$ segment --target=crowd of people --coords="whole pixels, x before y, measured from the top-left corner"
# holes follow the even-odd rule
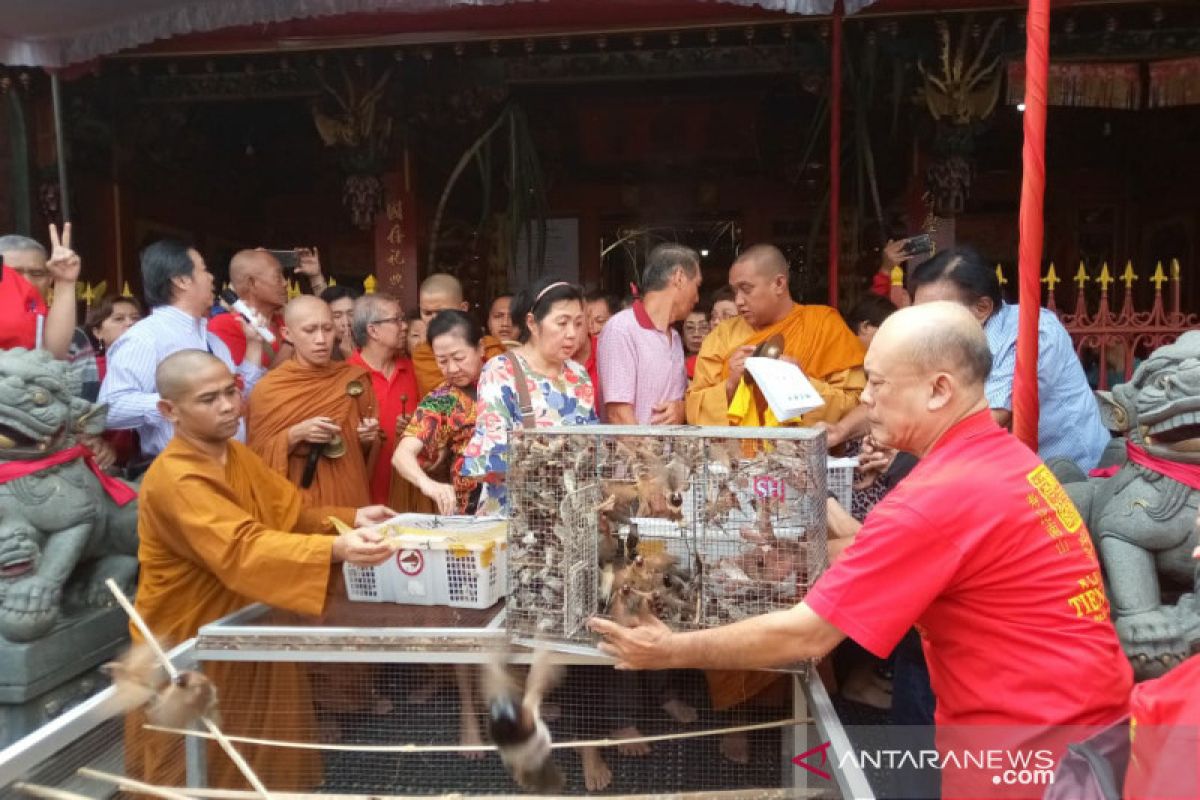
[[[1096,466],[1109,438],[1068,336],[1052,313],[1043,312],[1040,329],[1041,428],[1037,454],[1009,435],[1017,316],[985,262],[968,248],[947,250],[909,271],[914,307],[899,310],[874,293],[848,312],[793,301],[786,257],[769,243],[743,249],[704,306],[700,256],[682,244],[659,245],[648,255],[634,297],[625,302],[552,276],[491,299],[477,319],[459,281],[449,274],[431,274],[420,285],[418,308],[407,313],[397,298],[327,285],[318,252],[301,249],[295,269],[309,291],[289,301],[284,268],[268,250],[242,250],[229,263],[229,285],[253,313],[250,318],[214,305],[214,279],[201,253],[181,241],[156,241],[140,256],[145,309],[131,297],[97,301],[77,331],[74,298],[80,267],[67,227],[50,230],[51,248],[22,237],[0,237],[0,346],[38,348],[79,365],[83,394],[108,406],[108,435],[89,443],[106,465],[142,479],[140,517],[142,575],[136,605],[154,628],[178,641],[242,604],[255,600],[309,614],[324,608],[332,563],[378,564],[389,552],[369,526],[401,511],[505,515],[509,432],[520,426],[581,425],[822,426],[832,448],[850,447],[862,457],[859,485],[871,501],[846,510],[829,500],[832,565],[798,607],[705,632],[677,635],[652,618],[627,628],[600,618],[592,623],[621,668],[711,668],[714,693],[730,671],[766,668],[828,653],[847,636],[882,660],[904,640],[919,643],[900,668],[916,671],[887,699],[919,721],[934,722],[949,731],[971,723],[1005,727],[1006,747],[1042,741],[1054,725],[1105,725],[1123,714],[1132,679],[1103,602],[1082,616],[1066,600],[1083,587],[1096,591],[1100,570],[1085,529],[1042,461],[1064,457],[1086,471]],[[746,358],[774,336],[821,396],[824,405],[795,419],[779,420],[746,375]],[[757,690],[743,677],[733,705]],[[329,517],[360,527],[335,535]],[[730,742],[726,757],[745,759],[745,750]],[[1072,534],[1057,544],[1049,527]]]

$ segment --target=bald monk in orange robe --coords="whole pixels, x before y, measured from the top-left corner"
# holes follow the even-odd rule
[[[260,380],[250,395],[247,428],[247,445],[270,467],[299,487],[313,446],[323,447],[323,455],[318,459],[311,487],[301,489],[302,496],[315,504],[361,506],[369,503],[369,481],[381,438],[377,404],[369,375],[363,366],[331,360],[334,337],[332,313],[325,301],[307,294],[291,300],[284,309],[282,332],[285,339],[294,346],[294,356],[276,367]],[[331,455],[339,445],[345,454],[335,457]]]
[[[443,273],[434,273],[424,280],[419,288],[419,310],[426,327],[438,312],[451,309],[469,312],[470,305],[465,301],[462,286],[456,277]],[[411,354],[420,400],[445,381],[428,341],[422,341]],[[494,336],[487,334],[481,340],[486,361],[507,351],[505,345]]]
[[[152,464],[141,483],[138,526],[141,573],[135,605],[153,632],[165,642],[180,643],[196,635],[201,626],[257,601],[314,617],[323,611],[332,565],[344,561],[365,566],[385,561],[392,553],[375,532],[361,529],[334,536],[328,517],[363,526],[385,521],[393,512],[383,507],[307,507],[293,485],[268,467],[247,448],[234,440],[241,412],[241,394],[233,375],[220,360],[200,350],[183,350],[165,359],[157,369],[158,410],[174,425],[174,437]],[[224,730],[231,735],[293,739],[315,728],[309,684],[301,664],[207,663],[203,669],[216,683]],[[128,774],[157,784],[182,785],[185,765],[182,737],[144,731],[140,712],[127,716],[125,744]],[[311,751],[237,746],[269,789],[307,789],[321,783],[320,755]],[[209,783],[215,787],[249,788],[234,766],[215,746],[208,749]],[[134,642],[141,640],[137,628],[130,627]]]
[[[795,361],[822,397],[826,405],[787,423],[811,426],[818,422],[835,423],[858,404],[858,398],[867,381],[862,366],[865,353],[860,340],[848,329],[837,310],[826,306],[795,304],[788,290],[789,267],[782,253],[772,245],[756,245],[745,250],[730,269],[729,282],[735,293],[739,316],[722,322],[705,338],[696,362],[694,377],[686,396],[687,420],[690,424],[724,426],[757,426],[781,424],[772,417],[759,389],[747,385],[743,379],[745,360],[758,345],[778,333],[784,340],[783,356]]]

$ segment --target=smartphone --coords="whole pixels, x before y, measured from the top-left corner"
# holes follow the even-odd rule
[[[904,257],[911,257],[928,253],[932,253],[935,249],[935,244],[931,235],[927,234],[921,234],[902,240],[900,252]]]
[[[266,249],[266,252],[272,255],[278,260],[285,271],[290,271],[295,269],[299,264],[299,252],[295,249]]]

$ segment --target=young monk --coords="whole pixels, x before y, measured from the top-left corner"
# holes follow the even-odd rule
[[[141,572],[135,606],[157,637],[176,644],[195,636],[201,626],[257,601],[298,613],[318,616],[324,608],[332,565],[344,561],[366,567],[390,557],[390,549],[372,531],[358,530],[334,537],[329,517],[362,527],[383,521],[394,513],[383,507],[316,507],[306,505],[297,489],[243,445],[231,440],[238,429],[242,404],[239,386],[225,363],[202,350],[183,350],[169,356],[157,367],[158,410],[174,427],[174,436],[148,470],[141,485],[138,515]],[[285,738],[314,726],[309,683],[299,664],[206,663],[205,672],[217,686],[227,732],[244,736]],[[140,713],[129,715],[125,747],[130,775],[158,784],[183,785],[185,763],[182,737],[144,732]],[[320,782],[321,757],[310,751],[238,747],[266,784],[275,790],[310,788]],[[208,752],[209,777],[213,786],[240,788],[245,786],[231,762],[215,748]],[[130,627],[134,642],[141,640],[138,630]]]
[[[301,487],[302,494],[313,502],[346,505],[366,505],[369,499],[370,473],[380,440],[377,402],[367,369],[349,362],[334,362],[331,357],[335,337],[332,313],[326,303],[316,297],[304,295],[293,299],[284,309],[282,334],[294,347],[294,355],[260,381],[250,396],[247,428],[249,446],[272,468],[298,486],[304,482],[306,470],[312,471],[310,487]],[[314,463],[309,459],[314,447],[322,449]]]
[[[465,301],[461,283],[453,276],[443,273],[434,273],[424,280],[419,288],[419,311],[426,326],[438,312],[451,309],[469,312],[470,305]],[[410,352],[417,380],[418,391],[422,398],[439,386],[443,381],[443,376],[429,343],[421,340]],[[491,334],[484,336],[485,361],[506,351],[504,344]]]

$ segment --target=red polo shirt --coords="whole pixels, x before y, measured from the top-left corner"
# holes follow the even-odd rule
[[[870,512],[854,543],[814,586],[805,601],[814,611],[874,654],[884,658],[914,623],[921,634],[935,696],[939,749],[1047,746],[1058,759],[1066,743],[1083,737],[1055,726],[1105,726],[1125,715],[1133,676],[1109,618],[1109,605],[1088,529],[1058,481],[1031,451],[999,427],[985,409],[949,429],[906,479]],[[945,796],[999,796],[961,791],[964,774],[943,767]]]
[[[370,366],[357,350],[347,361],[365,368],[370,375],[378,406],[378,418],[384,438],[371,480],[371,502],[378,504],[387,504],[393,473],[391,458],[399,437],[407,424],[407,419],[415,410],[420,400],[412,361],[405,357],[398,357],[390,378]]]
[[[244,359],[247,347],[247,341],[238,315],[232,312],[217,314],[208,321],[208,331],[220,338],[228,347],[235,365],[240,365]],[[281,313],[276,312],[270,320],[270,330],[275,336],[275,342],[268,346],[264,343],[262,354],[262,366],[270,367],[283,342],[280,330],[283,322]]]
[[[0,349],[22,348],[35,349],[39,343],[38,334],[39,318],[44,319],[47,313],[47,307],[38,290],[19,272],[0,264],[0,339]]]

